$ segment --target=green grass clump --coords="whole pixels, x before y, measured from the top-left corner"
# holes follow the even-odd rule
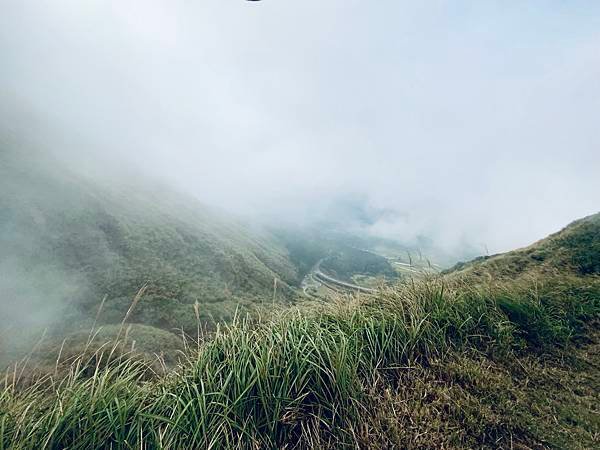
[[[573,338],[581,337],[587,325],[592,320],[597,316],[600,309],[600,285],[597,280],[592,278],[588,281],[582,281],[576,277],[548,279],[543,285],[532,282],[531,289],[519,290],[504,289],[498,296],[496,300],[497,305],[507,316],[516,329],[518,336],[524,340],[529,347],[547,349],[556,346],[564,346]]]
[[[151,367],[142,361],[119,358],[112,362],[101,352],[70,365],[67,376],[51,375],[24,387],[8,376],[0,396],[0,448],[38,449],[43,448],[91,449],[96,448],[205,448],[356,447],[403,445],[408,447],[422,445],[404,421],[410,416],[427,418],[447,440],[453,434],[444,424],[463,416],[466,431],[455,434],[456,442],[448,442],[448,446],[496,446],[520,436],[524,442],[539,442],[541,438],[510,412],[504,389],[482,386],[482,380],[489,380],[490,365],[566,345],[599,315],[599,280],[572,278],[545,284],[521,282],[510,285],[471,287],[439,278],[399,285],[372,297],[345,297],[336,303],[300,310],[286,310],[264,319],[245,318],[217,328],[213,335],[185,354],[186,362],[167,376],[154,376]],[[429,404],[402,390],[412,384],[419,395],[433,395]],[[443,371],[444,362],[461,361],[459,369]],[[407,402],[423,409],[399,414]],[[431,378],[431,390],[422,389],[427,376]],[[477,439],[478,427],[491,427]],[[433,405],[441,408],[435,422]]]

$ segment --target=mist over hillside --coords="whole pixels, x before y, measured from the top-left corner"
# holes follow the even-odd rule
[[[597,209],[598,128],[593,120],[597,106],[597,14],[581,14],[562,4],[542,12],[533,6],[471,5],[458,15],[444,2],[426,6],[390,1],[366,8],[359,2],[334,1],[325,6],[312,0],[293,6],[270,2],[150,2],[9,0],[0,13],[0,174],[0,255],[3,321],[12,326],[43,329],[56,318],[84,328],[106,296],[100,322],[118,323],[136,292],[146,285],[146,295],[131,319],[164,330],[194,328],[197,301],[203,322],[231,318],[236,311],[269,302],[294,303],[314,290],[321,296],[341,287],[323,285],[321,275],[367,289],[421,269],[439,270],[481,254],[485,256],[523,245]]]
[[[170,330],[196,322],[193,303],[200,302],[203,321],[230,318],[237,309],[267,296],[285,299],[292,297],[290,285],[299,283],[297,270],[288,258],[287,250],[266,231],[243,224],[234,217],[201,204],[192,198],[146,179],[87,178],[71,171],[68,165],[46,154],[5,139],[2,144],[0,175],[2,194],[0,201],[0,241],[3,250],[0,258],[3,300],[2,305],[2,325],[18,329],[29,326],[46,326],[66,315],[84,328],[94,316],[104,297],[101,322],[119,323],[137,291],[147,285],[146,296],[132,320]],[[279,282],[277,292],[273,293],[274,278]]]
[[[0,0],[0,450],[191,449],[497,449],[600,449],[600,126],[600,1],[471,2],[387,0],[222,1],[156,0]]]
[[[307,0],[295,5],[272,1],[252,2],[118,1],[8,0],[0,16],[2,123],[18,123],[29,116],[53,131],[45,150],[63,153],[81,171],[87,156],[104,159],[109,164],[96,172],[129,166],[156,177],[204,202],[237,213],[306,223],[317,221],[346,197],[360,198],[360,209],[376,213],[364,229],[370,234],[411,243],[423,237],[449,255],[473,248],[477,254],[496,253],[525,245],[572,220],[595,212],[599,188],[596,113],[598,106],[598,6],[588,2],[515,5],[480,2],[455,8],[450,2],[419,3],[387,0],[366,8],[362,2]]]
[[[103,159],[87,160],[87,168],[78,160],[64,159],[64,153],[47,151],[48,141],[14,131],[4,133],[0,158],[0,244],[3,250],[0,256],[2,301],[0,327],[5,335],[4,346],[11,340],[26,346],[45,329],[58,338],[88,328],[92,323],[109,325],[120,324],[137,292],[144,287],[144,295],[132,314],[127,316],[129,321],[173,333],[196,333],[199,321],[207,327],[268,305],[293,303],[303,298],[301,282],[317,262],[327,260],[326,265],[342,280],[356,274],[393,278],[397,275],[384,257],[353,248],[357,241],[334,233],[331,223],[316,225],[310,233],[306,228],[289,229],[280,222],[258,221],[235,215],[207,205],[151,176],[118,167],[103,168]]]
[[[599,426],[594,413],[598,402],[598,320],[600,316],[600,213],[580,220],[529,247],[459,265],[443,276],[408,280],[367,294],[346,295],[315,305],[276,311],[258,320],[238,320],[184,346],[147,326],[129,325],[124,339],[87,354],[87,345],[71,356],[73,340],[67,340],[66,356],[61,345],[56,361],[41,367],[42,376],[23,374],[29,359],[9,372],[0,391],[1,422],[0,443],[34,449],[51,442],[58,447],[95,448],[111,443],[118,448],[203,448],[219,442],[225,448],[281,447],[291,443],[300,448],[494,448],[514,445],[526,448],[594,448]],[[161,367],[122,349],[135,346],[142,336],[170,350],[159,358]],[[166,356],[176,354],[183,355],[175,369],[165,368]],[[104,341],[106,328],[98,329],[95,338]],[[46,354],[51,348],[35,349],[34,353]],[[138,351],[147,349],[145,339]]]

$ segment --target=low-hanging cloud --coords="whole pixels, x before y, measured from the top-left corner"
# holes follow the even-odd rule
[[[374,209],[397,211],[370,225],[371,233],[408,240],[424,234],[449,249],[466,242],[496,252],[522,245],[553,231],[575,218],[598,211],[600,156],[597,116],[600,106],[600,6],[583,1],[516,4],[488,2],[320,1],[284,2],[128,0],[48,1],[6,0],[0,10],[0,98],[9,98],[15,108],[2,108],[0,120],[9,124],[23,118],[22,109],[80,145],[64,145],[64,141],[47,139],[48,148],[82,161],[91,154],[105,158],[101,171],[129,163],[203,199],[239,213],[270,217],[311,218],[342,195],[358,195]]]

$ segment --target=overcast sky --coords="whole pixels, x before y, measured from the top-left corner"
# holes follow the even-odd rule
[[[15,107],[1,109],[0,120],[7,123],[20,119],[17,109],[34,115],[60,132],[90,144],[76,147],[78,153],[100,152],[119,165],[126,162],[169,180],[206,201],[242,213],[303,217],[312,209],[348,193],[366,198],[371,207],[399,211],[374,225],[371,232],[408,239],[422,232],[448,247],[466,240],[495,252],[521,246],[556,230],[577,217],[600,211],[600,1],[480,1],[320,0],[247,2],[242,0],[0,0],[0,97]]]

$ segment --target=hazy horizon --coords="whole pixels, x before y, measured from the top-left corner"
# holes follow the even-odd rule
[[[245,216],[303,221],[315,220],[349,198],[368,211],[383,212],[364,228],[366,233],[409,241],[421,235],[430,237],[439,247],[451,250],[467,244],[490,254],[529,244],[580,217],[597,212],[600,189],[597,113],[600,103],[600,5],[583,2],[536,1],[518,5],[499,2],[410,2],[307,1],[298,3],[229,1],[47,1],[5,0],[0,12],[0,119],[4,129],[34,130],[31,139],[44,149],[69,157],[75,168],[102,158],[98,173],[132,167],[208,203]]]

